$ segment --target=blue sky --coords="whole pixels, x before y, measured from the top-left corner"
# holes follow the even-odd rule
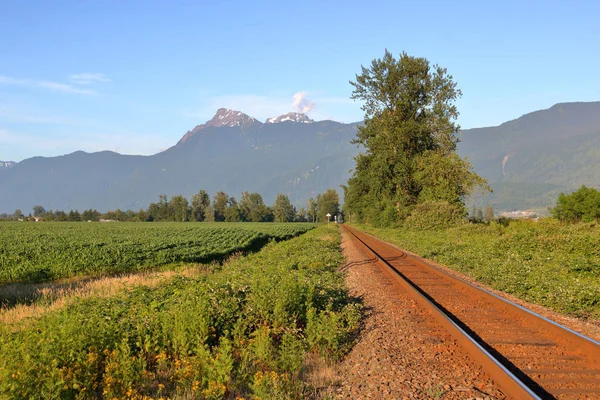
[[[600,2],[594,1],[297,1],[92,1],[20,1],[0,0],[0,160],[20,160],[38,155],[55,156],[78,150],[90,151],[111,150],[129,154],[152,154],[172,146],[186,131],[211,118],[218,107],[234,108],[261,120],[293,110],[293,95],[300,92],[316,106],[309,114],[314,119],[331,119],[350,123],[362,119],[360,104],[349,100],[352,88],[348,81],[374,58],[382,57],[386,48],[397,56],[402,50],[413,56],[421,56],[448,69],[464,93],[458,104],[462,128],[496,125],[559,102],[600,100],[600,23]]]

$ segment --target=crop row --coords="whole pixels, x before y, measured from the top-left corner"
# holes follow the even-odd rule
[[[126,272],[132,272],[170,264],[185,263],[200,263],[222,258],[236,251],[243,251],[262,246],[271,239],[280,240],[295,236],[312,228],[312,224],[200,224],[163,223],[159,224],[95,223],[86,224],[66,223],[1,223],[0,228],[0,284],[10,282],[34,282],[49,281],[79,275],[107,275]]]

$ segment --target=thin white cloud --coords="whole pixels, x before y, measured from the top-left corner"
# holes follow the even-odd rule
[[[99,73],[81,73],[77,74],[73,74],[68,77],[70,81],[75,84],[86,85],[96,83],[105,83],[110,82],[110,79],[103,74]]]
[[[13,85],[25,84],[25,81],[5,76],[0,76],[0,84],[15,84]]]
[[[39,87],[61,92],[69,93],[82,94],[97,94],[97,92],[93,90],[77,88],[67,84],[52,82],[46,81],[42,81],[36,83]]]
[[[17,86],[22,86],[45,89],[57,92],[69,93],[87,95],[92,95],[99,94],[95,91],[90,89],[82,89],[68,84],[48,81],[43,81],[28,79],[21,79],[5,76],[0,76],[0,84],[12,85]]]

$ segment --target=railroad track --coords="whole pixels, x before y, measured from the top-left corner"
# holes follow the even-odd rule
[[[431,314],[468,353],[473,360],[481,365],[509,398],[519,399],[579,399],[600,398],[600,343],[595,341],[507,300],[447,273],[443,270],[359,230],[341,225],[361,247],[378,259],[379,266],[396,282],[413,295],[420,305],[428,310]]]

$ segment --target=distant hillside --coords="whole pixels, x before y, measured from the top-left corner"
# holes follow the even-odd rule
[[[272,204],[279,192],[286,193],[297,207],[306,206],[307,199],[332,187],[339,190],[339,185],[347,181],[357,148],[349,143],[355,135],[357,124],[344,124],[331,121],[315,122],[298,114],[275,117],[265,124],[238,111],[220,109],[211,120],[188,131],[176,145],[165,151],[152,156],[128,156],[106,151],[91,154],[80,152],[52,158],[36,157],[22,161],[0,176],[0,192],[11,194],[0,198],[0,212],[13,212],[17,207],[25,211],[38,204],[48,209],[84,209],[95,208],[101,211],[118,208],[136,210],[158,200],[160,194],[174,195],[181,194],[189,198],[203,188],[212,195],[221,190],[239,199],[242,191],[260,192],[267,204]]]
[[[499,210],[534,208],[543,209],[554,204],[559,193],[575,190],[583,184],[594,187],[600,187],[600,101],[586,103],[568,103],[558,104],[548,109],[530,113],[496,127],[480,128],[462,131],[459,152],[470,159],[476,172],[487,178],[494,188],[494,192],[486,200]]]
[[[63,210],[95,208],[99,210],[145,208],[161,194],[191,196],[203,188],[212,195],[221,189],[238,199],[242,191],[260,192],[267,204],[271,204],[279,192],[287,194],[296,206],[304,206],[308,198],[347,182],[358,150],[350,141],[355,137],[358,124],[344,124],[332,121],[314,121],[302,114],[290,113],[261,122],[239,111],[219,109],[213,118],[187,132],[175,146],[153,156],[126,156],[107,151],[89,154],[82,152],[51,158],[36,157],[0,167],[0,212],[12,213],[17,207],[28,213],[34,205]],[[554,205],[559,193],[573,191],[583,184],[600,188],[600,102],[558,104],[547,110],[537,111],[495,127],[472,129],[460,132],[459,153],[469,158],[476,172],[487,178],[494,188],[494,193],[484,198],[475,199],[480,205],[491,204],[498,211],[517,209],[544,209]]]

